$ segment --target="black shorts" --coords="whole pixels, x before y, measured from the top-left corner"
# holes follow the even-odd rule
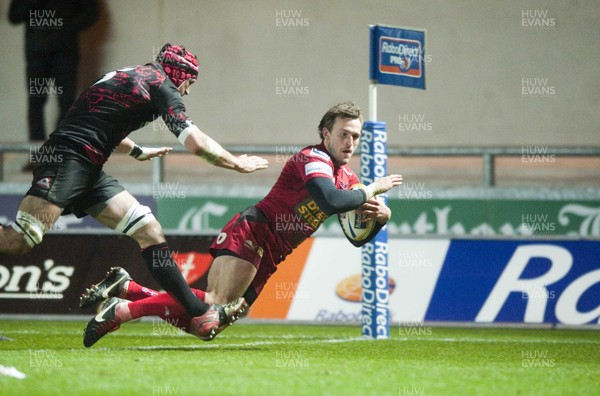
[[[58,144],[50,139],[35,152],[30,155],[32,161],[36,163],[32,185],[26,194],[44,199],[64,209],[63,214],[74,214],[78,217],[83,217],[88,214],[96,217],[105,208],[108,200],[124,190],[117,180],[103,171],[102,167],[91,163],[75,150],[67,146]]]

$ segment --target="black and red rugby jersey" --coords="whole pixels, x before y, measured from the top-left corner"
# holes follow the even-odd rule
[[[104,163],[120,142],[132,132],[161,116],[172,134],[176,136],[193,123],[188,116],[180,93],[159,65],[155,63],[119,69],[108,73],[82,92],[50,137],[55,141],[61,142],[85,155],[91,162],[100,165]]]

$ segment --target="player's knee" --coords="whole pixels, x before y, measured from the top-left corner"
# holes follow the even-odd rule
[[[15,222],[10,225],[15,232],[6,231],[10,233],[9,240],[9,250],[11,254],[18,255],[26,254],[35,246],[41,243],[44,235],[47,231],[46,226],[34,216],[24,211],[18,211]]]
[[[153,219],[154,220],[150,222],[143,227],[137,230],[131,237],[138,242],[139,245],[143,248],[150,246],[159,244],[165,241],[164,234],[162,228],[157,220]]]
[[[151,236],[156,233],[156,226],[157,224],[161,233],[160,226],[156,220],[149,207],[139,204],[137,201],[128,211],[115,228],[116,231],[123,233],[135,239],[139,236],[142,237],[146,237]]]
[[[156,244],[164,242],[164,234],[161,226],[159,222],[155,219],[145,226],[142,230],[145,238],[153,244]]]

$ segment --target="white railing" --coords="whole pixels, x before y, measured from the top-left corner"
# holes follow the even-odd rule
[[[496,157],[516,157],[528,155],[527,146],[515,147],[480,147],[388,147],[388,156],[393,157],[481,157],[483,161],[483,178],[482,185],[488,187],[494,186],[496,181],[495,162]],[[551,156],[588,157],[600,157],[600,147],[544,147],[542,155]],[[251,153],[259,155],[278,154],[279,145],[225,145],[226,149],[234,154],[240,154]],[[31,153],[38,147],[28,144],[0,144],[0,182],[4,182],[4,157],[6,153]],[[163,157],[152,160],[152,178],[151,182],[156,183],[164,182],[164,175],[165,163],[168,157]],[[176,146],[170,154],[189,154],[182,146]],[[301,148],[304,145],[296,145]]]

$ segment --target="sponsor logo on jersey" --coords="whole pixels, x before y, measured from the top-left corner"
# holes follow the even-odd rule
[[[326,153],[324,151],[320,150],[316,147],[312,147],[311,151],[310,151],[309,155],[313,156],[317,156],[324,159],[328,161],[330,160],[330,156]]]
[[[45,189],[49,189],[52,183],[52,178],[48,177],[43,177],[45,178],[39,179],[36,183],[36,187],[37,187]]]
[[[297,213],[301,216],[304,221],[308,224],[315,230],[319,227],[322,222],[328,217],[320,208],[312,198],[299,204],[296,208]]]
[[[315,173],[322,173],[327,175],[331,177],[333,177],[333,172],[331,166],[322,162],[311,162],[305,165],[305,175],[309,175]]]

